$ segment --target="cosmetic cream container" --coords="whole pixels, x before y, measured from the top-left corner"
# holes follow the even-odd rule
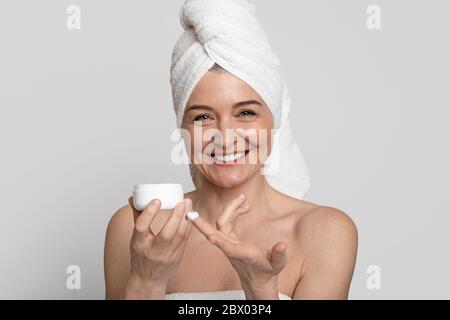
[[[159,199],[161,202],[161,209],[173,209],[178,203],[183,201],[184,197],[183,189],[181,184],[161,183],[163,184],[138,184],[134,185],[133,196],[133,203],[135,208],[140,211],[144,209],[149,203],[153,199]]]

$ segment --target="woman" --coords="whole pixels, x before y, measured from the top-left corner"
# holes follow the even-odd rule
[[[161,210],[159,200],[155,199],[142,211],[134,210],[131,197],[128,204],[115,213],[108,226],[105,245],[105,265],[106,299],[347,299],[356,259],[357,247],[357,230],[352,220],[342,210],[301,200],[309,186],[309,174],[293,137],[288,118],[290,103],[278,60],[270,49],[265,35],[255,17],[253,4],[244,0],[187,0],[180,13],[181,23],[185,30],[172,54],[171,81],[175,110],[179,127],[183,129],[185,142],[191,162],[190,167],[196,190],[185,194],[185,200],[172,210]],[[277,135],[259,135],[273,129],[278,129]],[[203,132],[198,140],[198,128]]]

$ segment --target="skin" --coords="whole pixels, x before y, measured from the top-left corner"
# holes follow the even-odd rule
[[[339,209],[292,198],[272,188],[260,172],[264,157],[257,157],[257,163],[221,167],[213,164],[195,164],[203,177],[202,188],[185,194],[184,207],[177,206],[174,210],[160,210],[157,199],[142,211],[133,209],[131,196],[128,204],[119,209],[110,220],[106,235],[104,262],[107,299],[163,299],[166,293],[195,291],[244,290],[247,299],[278,299],[278,291],[295,299],[347,299],[357,255],[358,237],[356,225],[347,214]],[[201,125],[203,129],[215,128],[225,135],[226,128],[263,129],[273,128],[273,116],[259,95],[247,84],[231,74],[219,71],[210,71],[201,80],[194,89],[188,101],[182,127],[193,136],[194,125]],[[216,145],[215,152],[222,153],[227,146],[238,144],[239,136],[218,143],[212,140],[203,142],[201,150],[205,151],[212,143]],[[270,152],[271,146],[270,139],[252,144],[243,137],[246,148],[257,154],[261,148]],[[192,221],[186,218],[186,213],[192,210],[199,212],[200,217]],[[191,159],[202,155],[192,152]]]

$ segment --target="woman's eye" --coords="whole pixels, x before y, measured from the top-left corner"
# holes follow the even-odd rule
[[[193,118],[195,119],[192,120],[197,121],[204,121],[210,119],[210,117],[208,115],[204,114],[200,115],[199,115]]]
[[[239,116],[244,117],[251,117],[255,115],[256,115],[255,112],[248,110],[243,110],[245,111],[241,111],[239,114]]]

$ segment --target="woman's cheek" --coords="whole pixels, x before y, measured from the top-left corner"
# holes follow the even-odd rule
[[[257,144],[258,156],[258,162],[262,164],[267,158],[270,154],[271,148],[271,129],[263,128],[262,128],[258,130]]]

